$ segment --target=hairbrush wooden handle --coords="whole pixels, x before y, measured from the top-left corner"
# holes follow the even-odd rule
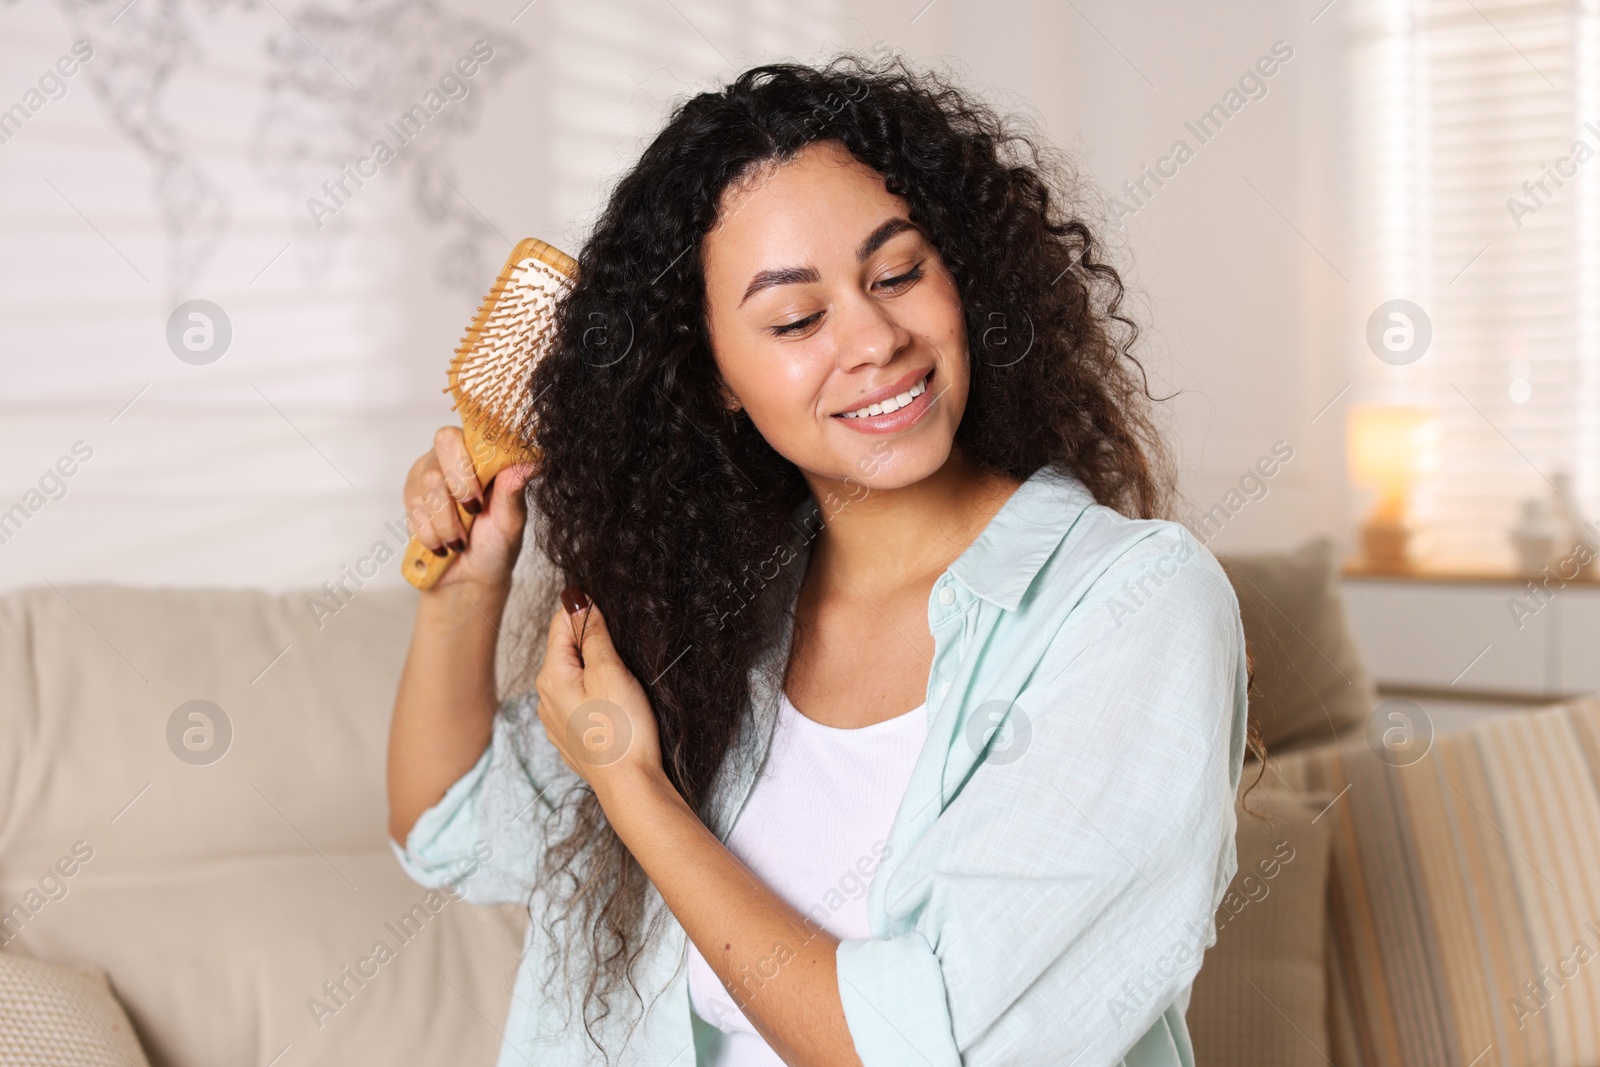
[[[578,263],[558,249],[531,237],[517,243],[466,331],[450,363],[446,391],[451,393],[462,421],[463,437],[479,483],[486,489],[503,468],[537,458],[538,453],[531,441],[524,442],[524,417],[530,402],[527,391],[531,368],[552,341],[560,298],[571,289]],[[459,554],[446,548],[444,555],[435,555],[413,537],[406,548],[401,573],[419,590],[433,587]],[[475,517],[455,502],[460,525],[470,533]]]
[[[408,543],[403,557],[402,572],[408,581],[419,590],[430,590],[460,554],[445,544],[445,555],[439,556],[420,542],[415,536]],[[463,437],[479,483],[486,490],[493,478],[504,469],[518,462],[519,456],[484,440],[474,427],[469,425],[463,428]],[[469,535],[476,516],[468,512],[457,502],[452,502],[456,508],[459,520]]]

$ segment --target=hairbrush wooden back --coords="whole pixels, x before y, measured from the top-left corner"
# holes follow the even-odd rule
[[[464,440],[480,485],[486,486],[505,466],[538,461],[538,449],[519,433],[529,403],[528,382],[534,364],[552,342],[558,301],[570,290],[578,266],[571,257],[544,242],[530,238],[518,243],[468,328],[449,365],[447,391],[453,395],[453,409],[460,413]],[[413,537],[407,546],[401,572],[418,589],[430,589],[458,555],[447,547],[446,556],[437,556]],[[457,503],[457,512],[464,529],[470,530],[474,517]]]

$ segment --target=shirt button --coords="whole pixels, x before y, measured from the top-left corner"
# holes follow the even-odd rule
[[[955,597],[954,591],[948,586],[941,588],[938,594],[938,598],[941,604],[948,606],[954,603]]]

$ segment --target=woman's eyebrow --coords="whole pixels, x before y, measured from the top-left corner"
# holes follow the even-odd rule
[[[813,266],[765,269],[754,275],[740,301],[739,307],[759,290],[778,285],[817,282],[821,277]],[[893,237],[907,230],[920,230],[917,226],[905,217],[892,217],[877,227],[858,247],[856,257],[858,263],[863,261]]]
[[[893,237],[904,231],[920,229],[907,218],[897,216],[887,220],[874,230],[862,243],[855,254],[859,264]]]
[[[756,293],[768,287],[787,284],[816,282],[820,280],[820,275],[813,266],[766,269],[758,272],[752,279],[739,303],[739,307]]]

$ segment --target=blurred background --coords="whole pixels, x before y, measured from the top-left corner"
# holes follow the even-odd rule
[[[282,588],[334,579],[398,516],[402,474],[451,415],[443,370],[464,326],[515,239],[533,235],[575,252],[608,189],[678,100],[762,61],[889,49],[946,69],[1078,161],[1081,198],[1118,254],[1144,334],[1139,347],[1181,458],[1185,519],[1217,550],[1281,546],[1325,534],[1349,557],[1362,555],[1361,527],[1383,497],[1402,493],[1411,561],[1437,569],[1508,574],[1542,553],[1558,559],[1574,537],[1567,515],[1600,516],[1600,168],[1584,165],[1600,146],[1600,72],[1593,10],[1581,3],[1343,0],[1322,4],[1007,3],[697,3],[693,0],[504,3],[12,2],[1,6],[5,79],[0,149],[5,381],[0,483],[0,583],[89,580]],[[479,41],[491,56],[449,94],[436,86]],[[1357,454],[1360,429],[1405,439],[1375,466]],[[440,106],[422,130],[386,130],[432,89]],[[396,148],[367,179],[343,177],[383,138]],[[79,40],[94,53],[69,77],[55,72]],[[70,478],[47,473],[76,447],[85,457]],[[1276,448],[1289,459],[1269,478],[1251,472]]]
[[[1349,723],[1312,698],[1327,740],[1363,730],[1384,764],[1389,699],[1433,739],[1599,690],[1600,686],[1600,0],[1244,0],[1197,4],[1158,0],[392,0],[5,0],[0,12],[0,591],[38,597],[15,620],[55,610],[70,639],[161,683],[136,642],[159,640],[177,608],[103,599],[107,587],[279,596],[283,617],[315,634],[348,604],[393,615],[404,642],[402,477],[439,426],[456,421],[443,387],[450,353],[511,247],[529,235],[576,253],[610,188],[679,101],[760,62],[891,52],[946,72],[1066,154],[1077,167],[1076,197],[1131,287],[1127,304],[1181,469],[1181,519],[1262,596],[1254,607],[1302,681],[1319,669],[1357,698]],[[1267,579],[1297,566],[1324,599],[1303,624]],[[1576,920],[1506,968],[1511,990],[1581,931]],[[1336,1013],[1320,1049],[1388,1048]],[[283,658],[295,640],[278,633],[241,669],[252,688]],[[1526,1062],[1581,1062],[1595,1015],[1564,1028],[1572,1051]],[[158,717],[201,690],[172,686]],[[1430,1046],[1404,1045],[1411,1062],[1434,1062]],[[1567,840],[1596,828],[1564,815]],[[393,699],[384,674],[366,700]]]
[[[1364,319],[1380,300],[1400,294],[1434,307],[1480,232],[1503,242],[1449,291],[1458,317],[1489,293],[1500,299],[1493,341],[1439,347],[1451,369],[1412,368],[1403,387],[1448,405],[1474,465],[1451,473],[1433,513],[1457,550],[1505,556],[1503,527],[1543,479],[1475,413],[1445,380],[1454,380],[1541,467],[1572,460],[1578,438],[1576,272],[1560,282],[1567,305],[1526,308],[1501,282],[1524,257],[1560,255],[1547,237],[1514,231],[1498,201],[1566,138],[1558,112],[1575,115],[1571,61],[1550,67],[1557,91],[1509,50],[1479,61],[1548,114],[1540,141],[1477,146],[1502,185],[1485,186],[1483,217],[1434,234],[1418,219],[1365,250],[1357,220],[1389,217],[1434,192],[1409,179],[1409,155],[1363,165],[1362,158],[1415,148],[1388,92],[1416,93],[1424,72],[1393,67],[1404,40],[1382,24],[1349,25],[1347,1],[1321,13],[1275,4],[916,3],[454,2],[287,4],[127,1],[2,6],[8,108],[81,39],[95,50],[60,95],[5,127],[0,172],[6,241],[0,343],[7,359],[0,507],[19,501],[77,440],[94,451],[59,499],[4,528],[4,582],[97,579],[192,585],[288,586],[332,579],[398,514],[402,474],[452,414],[442,389],[449,353],[516,239],[532,235],[575,253],[610,187],[679,100],[760,62],[889,48],[941,66],[1081,161],[1084,199],[1103,213],[1130,279],[1157,395],[1182,390],[1168,406],[1193,506],[1214,503],[1282,439],[1296,457],[1217,537],[1217,544],[1277,544],[1319,531],[1350,540],[1341,433],[1349,405],[1396,379],[1364,346]],[[232,333],[224,352],[186,363],[167,343],[174,310],[197,298],[216,305]],[[481,40],[494,55],[403,147],[387,129]],[[1275,45],[1288,58],[1203,146],[1189,129]],[[1505,368],[1514,335],[1533,330],[1534,400],[1514,405]],[[347,198],[324,190],[382,137],[398,151]],[[1182,139],[1195,154],[1147,198],[1124,191]],[[1574,188],[1537,223],[1554,233],[1586,202]],[[1600,477],[1591,461],[1581,485],[1593,503]]]

